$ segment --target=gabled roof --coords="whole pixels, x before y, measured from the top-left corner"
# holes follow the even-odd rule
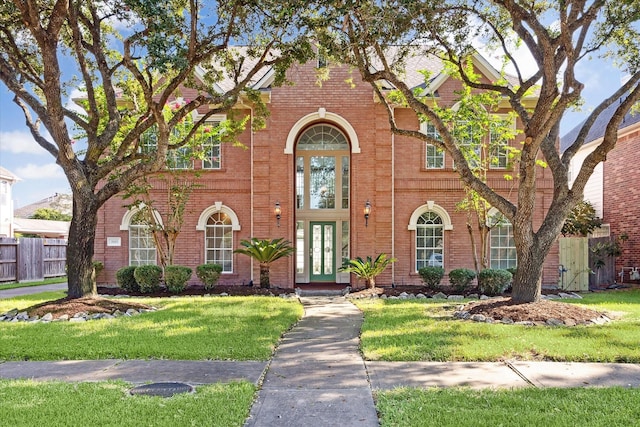
[[[227,50],[238,58],[243,57],[244,59],[239,75],[239,79],[245,78],[249,71],[259,62],[258,58],[247,55],[248,47],[244,46],[234,46]],[[253,76],[248,87],[258,90],[270,86],[273,81],[274,72],[272,66],[262,66],[258,72]],[[214,89],[219,93],[224,93],[235,88],[235,83],[228,75],[213,85]],[[204,80],[204,76],[206,72],[204,67],[199,66],[195,69],[197,78]],[[270,51],[267,56],[267,60],[275,58],[279,53],[276,51]]]
[[[65,194],[55,193],[54,195],[33,203],[15,209],[14,216],[22,218],[28,218],[33,215],[36,210],[42,208],[49,208],[54,209],[64,214],[72,215],[72,208],[73,200],[71,194]]]
[[[69,233],[70,222],[64,221],[57,221],[21,218],[14,218],[14,231],[19,233],[30,234],[37,234],[46,237],[52,237],[56,238],[61,237],[67,237]]]
[[[607,126],[619,104],[614,102],[599,115],[587,135],[584,142],[585,145],[589,143],[597,140],[603,137]],[[580,123],[561,138],[560,143],[560,150],[563,152],[574,143],[586,120]],[[640,123],[640,113],[630,111],[625,116],[618,129],[620,134],[620,131],[637,123]],[[623,97],[620,102],[625,98]]]
[[[0,167],[0,179],[3,179],[11,182],[15,182],[20,180],[20,178],[5,168],[1,166]]]
[[[426,54],[417,50],[414,54],[408,56],[405,60],[406,66],[404,72],[404,82],[412,89],[420,88],[425,89],[425,93],[437,95],[438,90],[443,83],[450,77],[445,69],[443,60],[433,54]],[[473,63],[483,75],[493,82],[505,77],[508,84],[512,87],[518,84],[517,78],[513,76],[507,75],[502,76],[500,72],[485,59],[480,53],[476,52],[472,57]],[[389,60],[393,61],[397,54],[396,50],[390,49],[388,53]],[[422,73],[426,72],[430,73],[429,81],[425,81],[425,77]],[[374,70],[382,67],[382,64],[374,64]],[[393,88],[389,82],[387,88]]]

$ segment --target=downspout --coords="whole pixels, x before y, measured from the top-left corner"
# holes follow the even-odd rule
[[[253,107],[249,105],[250,115],[250,145],[251,149],[250,162],[251,162],[250,169],[250,173],[251,177],[250,182],[251,189],[250,190],[250,210],[251,214],[250,219],[250,237],[254,237],[254,148],[254,138],[253,119],[254,121],[253,112]],[[250,280],[253,281],[254,279],[254,261],[252,257],[250,257]]]
[[[396,225],[395,218],[395,135],[392,130],[391,135],[391,146],[392,150],[391,163],[392,170],[391,171],[391,180],[392,184],[391,195],[391,232],[392,244],[391,257],[395,259],[395,229]],[[392,271],[392,284],[396,285],[395,284],[395,263],[391,263]],[[392,113],[395,122],[395,107],[392,107]]]

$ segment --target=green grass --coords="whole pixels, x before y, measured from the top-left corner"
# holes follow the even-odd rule
[[[377,406],[380,416],[381,426],[424,427],[430,426],[445,427],[483,426],[572,427],[576,426],[587,427],[626,427],[639,425],[640,415],[640,389],[606,388],[540,389],[531,388],[511,390],[475,390],[454,388],[444,389],[414,389],[401,388],[377,393]]]
[[[40,281],[35,282],[9,283],[0,283],[0,291],[5,290],[17,288],[30,287],[45,285],[50,284],[65,283],[68,277],[64,276],[60,277],[51,278]]]
[[[127,393],[131,385],[123,382],[77,383],[18,381],[0,380],[0,418],[5,426],[118,426],[218,426],[223,427],[242,426],[247,416],[256,391],[252,384],[245,382],[199,386],[194,394],[182,394],[167,398],[151,396],[132,396]]]
[[[158,299],[127,299],[162,308],[157,311],[137,316],[80,323],[59,322],[46,324],[0,323],[0,360],[45,360],[122,358],[127,359],[226,360],[267,360],[282,334],[303,315],[302,306],[296,301],[270,297],[228,297],[222,298],[181,297]],[[0,301],[0,313],[14,308],[22,309],[40,302],[62,297],[62,293],[45,293]]]
[[[593,362],[625,362],[640,363],[640,353],[637,346],[640,341],[640,290],[586,294],[583,300],[562,300],[566,302],[582,304],[594,309],[617,313],[622,317],[609,324],[600,326],[552,327],[530,327],[515,325],[491,324],[454,320],[451,315],[457,304],[419,300],[400,301],[396,300],[357,301],[356,304],[365,312],[365,321],[362,328],[361,345],[366,359],[392,361],[496,361],[505,359]]]

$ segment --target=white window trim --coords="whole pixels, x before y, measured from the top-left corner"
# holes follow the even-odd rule
[[[338,126],[346,135],[351,146],[351,153],[355,154],[361,152],[358,137],[354,129],[348,121],[338,114],[326,111],[326,109],[321,107],[315,112],[309,114],[301,118],[291,129],[288,134],[284,151],[284,154],[294,154],[295,143],[302,130],[310,124],[315,122],[324,121]]]
[[[128,231],[131,224],[131,222],[135,215],[141,211],[141,207],[146,206],[142,203],[140,207],[133,207],[127,210],[127,212],[123,215],[119,229],[122,231]],[[162,217],[157,210],[153,209],[153,214],[158,224],[163,225]]]
[[[202,212],[198,220],[196,227],[196,231],[205,231],[208,219],[212,214],[220,212],[224,213],[229,216],[232,223],[232,230],[237,231],[242,230],[237,216],[233,210],[227,206],[223,205],[222,202],[215,202],[214,205],[210,206],[204,210]]]
[[[411,230],[415,231],[417,227],[417,222],[421,215],[426,212],[431,211],[437,214],[442,218],[444,230],[453,230],[453,225],[450,217],[448,213],[445,209],[431,201],[427,201],[427,203],[418,207],[412,214],[408,226],[408,230]]]

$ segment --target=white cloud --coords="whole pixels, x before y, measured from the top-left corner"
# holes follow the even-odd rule
[[[19,167],[15,170],[15,174],[24,180],[31,179],[53,179],[64,178],[65,176],[62,169],[55,163],[49,163],[42,165],[38,165],[30,163],[25,166]]]
[[[37,143],[32,136],[31,133],[25,130],[15,130],[11,131],[0,131],[0,151],[5,151],[16,154],[48,154],[48,152],[39,145]]]

